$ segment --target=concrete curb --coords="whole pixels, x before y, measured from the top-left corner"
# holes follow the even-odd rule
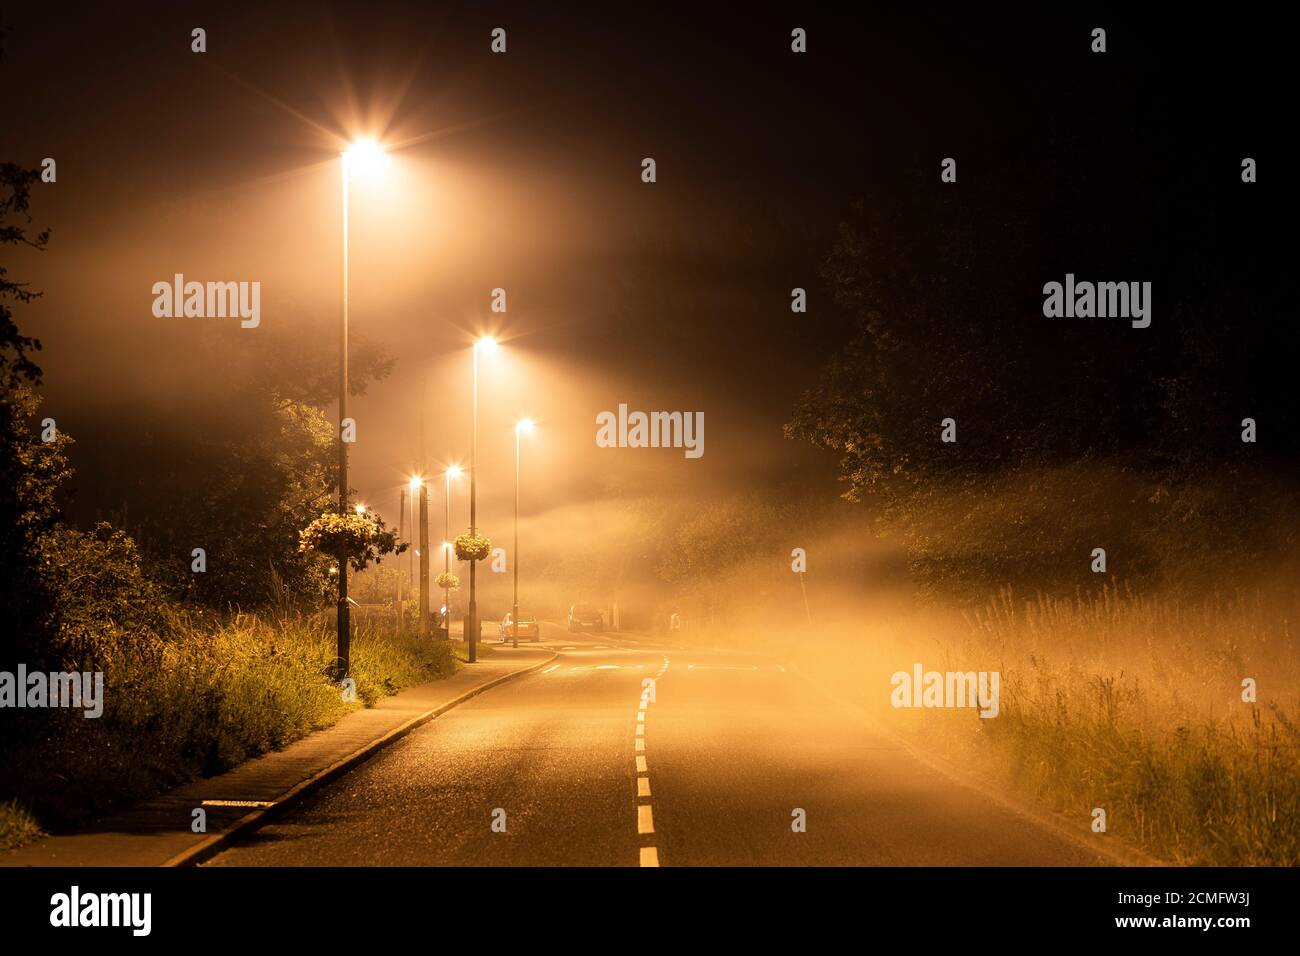
[[[534,665],[499,676],[437,707],[416,716],[305,780],[301,781],[267,807],[256,809],[235,821],[232,825],[162,863],[161,867],[181,867],[198,865],[227,848],[237,837],[255,830],[314,791],[348,772],[378,752],[419,727],[472,698],[506,682],[535,672],[550,664],[560,656],[556,651],[548,658]]]

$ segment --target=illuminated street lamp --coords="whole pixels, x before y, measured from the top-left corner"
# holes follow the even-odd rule
[[[349,258],[348,252],[349,186],[353,175],[369,176],[378,172],[387,160],[382,147],[372,140],[358,140],[341,154],[342,262],[339,401],[339,514],[346,514],[348,507],[348,463],[347,444],[343,439],[347,410],[348,388]],[[338,569],[337,642],[336,676],[340,681],[348,675],[350,668],[350,618],[347,588],[347,562],[346,558],[340,560]]]
[[[483,337],[475,342],[473,349],[472,410],[470,477],[470,536],[476,534],[477,437],[479,358],[480,351],[493,351],[498,344],[491,337]],[[466,624],[467,657],[469,663],[477,662],[478,624],[478,611],[476,597],[476,560],[470,559],[470,573],[469,604],[467,609]]]
[[[535,428],[534,422],[528,418],[523,418],[515,425],[515,498],[513,560],[514,571],[512,617],[511,616],[512,646],[517,648],[518,644],[517,633],[519,618],[518,585],[519,577],[519,534],[520,468],[520,436],[525,433],[532,434]]]

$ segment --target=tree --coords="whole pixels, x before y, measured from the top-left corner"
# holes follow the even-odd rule
[[[64,435],[45,442],[34,419],[40,403],[36,390],[42,374],[32,355],[41,348],[38,340],[20,333],[11,305],[29,303],[41,295],[10,277],[8,270],[0,264],[0,577],[5,587],[4,625],[0,630],[0,667],[23,661],[34,667],[51,663],[57,622],[54,600],[40,573],[39,539],[53,527],[58,516],[56,497],[58,486],[69,471],[65,453],[69,441]],[[0,164],[0,246],[24,246],[42,252],[51,237],[48,229],[31,234],[29,209],[32,187],[40,173],[9,163]]]
[[[324,564],[298,548],[300,531],[324,512],[334,510],[337,473],[337,430],[321,406],[330,399],[319,377],[331,367],[332,355],[321,345],[314,347],[271,338],[251,367],[217,358],[231,382],[230,399],[219,408],[210,409],[183,431],[143,428],[121,438],[125,442],[150,442],[141,452],[156,464],[147,474],[139,474],[123,493],[130,503],[132,523],[154,575],[182,598],[217,610],[319,605],[328,601],[335,585]],[[393,362],[372,345],[351,378],[353,394],[362,394],[367,384],[386,375]],[[194,548],[204,548],[207,569],[195,573],[191,558]],[[315,362],[303,362],[303,354],[313,355]]]

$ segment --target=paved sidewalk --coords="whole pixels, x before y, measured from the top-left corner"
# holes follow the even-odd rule
[[[0,866],[157,866],[194,865],[224,848],[234,834],[255,828],[272,814],[343,773],[419,725],[496,684],[547,665],[558,655],[548,648],[511,648],[492,646],[492,653],[473,665],[465,665],[451,678],[414,687],[378,702],[374,707],[355,711],[327,729],[317,731],[283,749],[245,762],[224,775],[198,780],[102,820],[76,833],[48,837],[0,856]],[[193,809],[206,809],[207,833],[192,833]],[[234,806],[203,805],[213,800],[239,802]]]

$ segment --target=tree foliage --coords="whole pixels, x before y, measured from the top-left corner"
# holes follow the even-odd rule
[[[59,483],[68,472],[66,456],[67,437],[43,443],[35,416],[41,402],[35,390],[42,374],[32,355],[41,348],[39,341],[20,332],[12,308],[14,304],[28,304],[40,295],[10,276],[8,269],[0,264],[0,577],[6,585],[5,626],[0,632],[0,666],[22,660],[37,666],[48,663],[57,623],[53,599],[40,573],[39,539],[53,527],[58,517],[56,496]],[[0,247],[24,246],[42,252],[49,242],[49,230],[31,233],[29,209],[32,185],[39,180],[37,171],[0,163]]]

